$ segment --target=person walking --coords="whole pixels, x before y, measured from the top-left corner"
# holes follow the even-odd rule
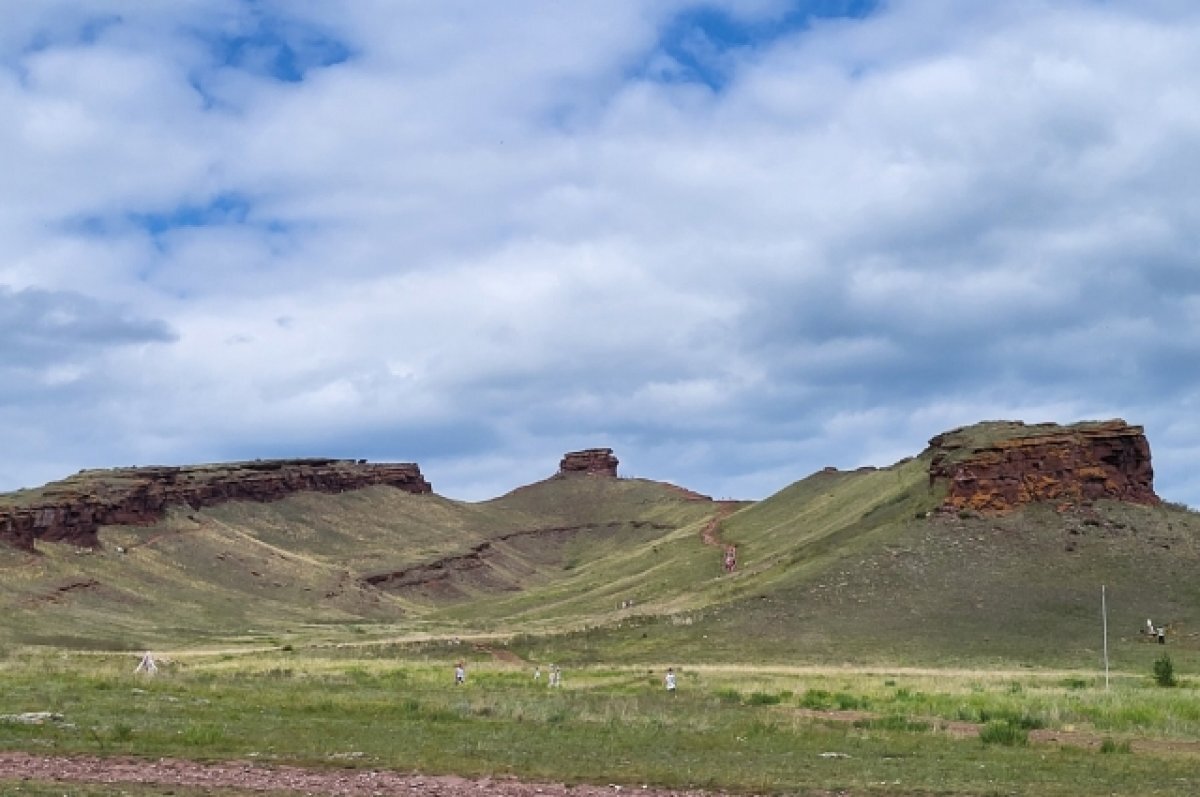
[[[676,681],[676,675],[671,667],[669,667],[664,678],[665,687],[670,695],[675,696],[677,684]]]
[[[465,668],[463,662],[460,661],[456,664],[454,672],[454,679],[455,685],[461,685],[465,684]]]

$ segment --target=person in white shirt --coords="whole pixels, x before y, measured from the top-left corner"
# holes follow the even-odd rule
[[[667,691],[672,695],[676,695],[676,675],[673,670],[673,668],[668,668],[664,680]]]

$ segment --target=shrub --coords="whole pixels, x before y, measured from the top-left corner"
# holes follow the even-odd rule
[[[991,744],[998,744],[1008,746],[1024,746],[1028,744],[1028,730],[1008,720],[989,722],[982,727],[979,734],[982,743],[986,745]]]
[[[800,701],[802,707],[821,710],[830,708],[833,704],[831,695],[828,691],[816,689],[817,690],[810,689],[805,692]]]
[[[849,693],[843,692],[839,692],[834,696],[838,709],[845,710],[864,709],[868,707],[868,701],[865,697],[861,698]]]
[[[1161,687],[1173,687],[1177,685],[1177,680],[1174,671],[1173,663],[1168,654],[1163,654],[1160,658],[1156,659],[1153,665],[1154,681]]]
[[[761,692],[755,692],[750,694],[746,702],[749,705],[770,705],[779,704],[782,699],[779,695]]]
[[[919,720],[913,720],[901,714],[892,714],[881,717],[857,720],[853,723],[854,727],[878,730],[910,732],[925,732],[931,729],[930,722]]]
[[[715,695],[722,703],[737,704],[741,703],[741,695],[737,690],[729,688],[715,690]],[[655,677],[652,681],[652,686],[657,686],[659,681]]]
[[[1025,730],[1039,729],[1045,727],[1045,723],[1040,717],[1027,713],[1018,713],[1010,709],[993,710],[986,708],[980,708],[978,712],[979,721],[986,724],[995,723],[1006,723],[1018,728]]]
[[[1109,737],[1105,737],[1102,741],[1099,750],[1100,753],[1105,754],[1122,753],[1127,754],[1132,752],[1130,741],[1126,740],[1118,742]]]

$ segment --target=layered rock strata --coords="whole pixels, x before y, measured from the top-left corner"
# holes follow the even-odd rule
[[[560,463],[559,473],[563,475],[578,474],[588,474],[606,476],[616,478],[619,461],[614,455],[612,448],[595,448],[566,453]]]
[[[268,460],[188,467],[150,467],[81,472],[71,478],[33,490],[0,495],[0,542],[32,551],[36,540],[69,542],[84,547],[96,547],[98,528],[108,525],[151,525],[162,519],[167,508],[186,505],[195,509],[236,500],[270,502],[301,492],[339,493],[383,484],[417,494],[432,492],[415,463],[368,463],[364,460],[290,459]]]
[[[1154,491],[1150,449],[1142,428],[1117,419],[1064,426],[1053,424],[1026,425],[1019,422],[995,422],[957,429],[935,437],[930,442],[932,457],[929,474],[931,486],[946,485],[945,506],[954,509],[970,509],[988,512],[1004,512],[1032,502],[1045,501],[1071,506],[1104,498],[1142,504],[1157,504],[1160,500]]]

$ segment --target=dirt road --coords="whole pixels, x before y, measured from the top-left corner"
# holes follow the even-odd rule
[[[623,792],[634,792],[645,797],[710,797],[707,792],[662,790],[640,786],[596,786],[525,782],[507,778],[474,780],[449,776],[426,776],[382,770],[341,770],[259,765],[247,762],[203,763],[177,759],[146,760],[125,758],[35,756],[23,753],[0,753],[0,780],[28,779],[69,783],[115,784],[136,784],[204,789],[239,789],[249,791],[292,791],[299,795],[321,795],[325,797],[390,797],[394,795],[448,797],[612,797]]]

